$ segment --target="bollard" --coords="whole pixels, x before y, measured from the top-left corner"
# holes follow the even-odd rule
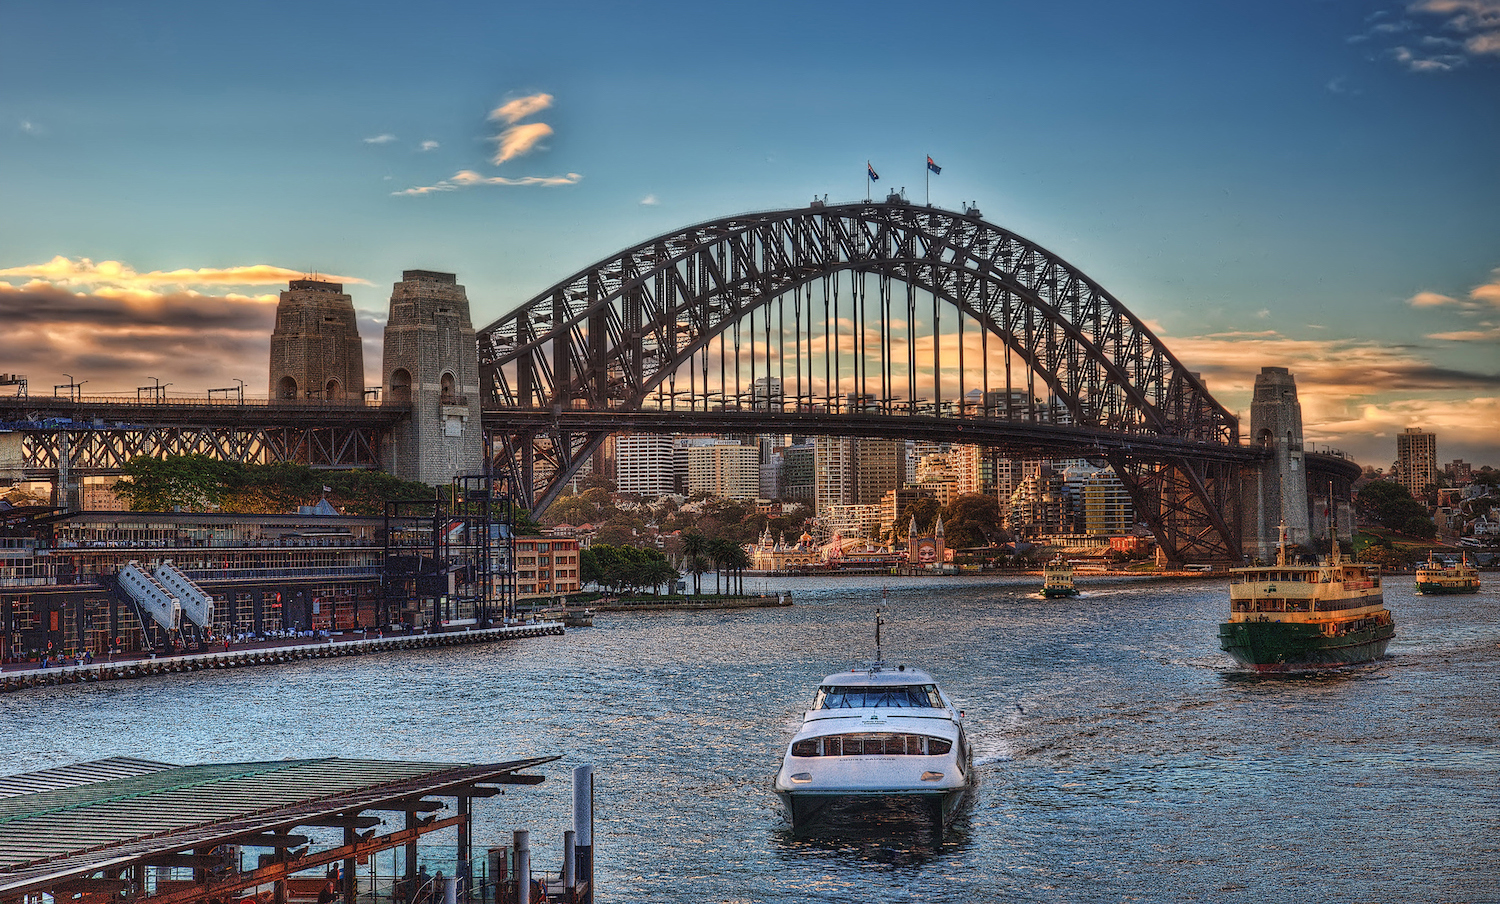
[[[593,874],[593,772],[591,764],[573,768],[573,820],[575,836],[575,883],[584,890],[578,900],[579,904],[592,904],[594,897]]]
[[[564,833],[564,852],[562,874],[562,884],[567,893],[567,898],[571,901],[575,896],[576,831],[567,829]]]
[[[518,830],[513,832],[513,847],[515,858],[515,870],[517,886],[516,904],[531,904],[530,899],[531,876],[529,842],[529,832],[525,830]]]
[[[457,904],[458,892],[458,877],[447,877],[443,881],[442,896],[443,904]]]

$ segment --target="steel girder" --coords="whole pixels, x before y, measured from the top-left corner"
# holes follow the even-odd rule
[[[1023,360],[1067,410],[1069,419],[1079,427],[1128,435],[1154,434],[1217,444],[1238,445],[1238,422],[1139,320],[1099,285],[1058,256],[977,216],[900,203],[860,203],[743,215],[692,226],[622,251],[557,284],[478,332],[480,371],[487,410],[638,409],[653,390],[701,350],[756,309],[820,278],[850,270],[914,285],[954,305]],[[496,436],[516,494],[539,512],[556,496],[572,472],[608,432],[603,427],[582,431],[500,431]]]
[[[222,460],[250,463],[296,462],[316,467],[344,469],[379,468],[382,428],[367,426],[343,426],[321,427],[291,426],[198,427],[141,425],[120,428],[25,430],[21,444],[22,466],[28,477],[45,479],[58,473],[60,463],[73,475],[102,476],[120,474],[130,458],[199,454]]]

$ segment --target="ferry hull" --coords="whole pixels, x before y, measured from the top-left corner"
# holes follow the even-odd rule
[[[778,792],[795,831],[817,826],[842,826],[862,824],[865,813],[873,810],[932,821],[935,827],[942,828],[950,824],[967,796],[967,787],[930,792],[873,791],[869,792]]]
[[[1078,592],[1076,588],[1044,588],[1042,592],[1044,597],[1050,599],[1072,597],[1077,596]]]
[[[1418,581],[1415,585],[1416,592],[1425,595],[1466,594],[1479,592],[1480,588],[1479,582],[1476,580],[1472,582],[1446,582],[1442,583]]]
[[[1327,636],[1318,625],[1267,621],[1221,623],[1219,630],[1221,648],[1242,665],[1264,672],[1308,670],[1337,667],[1371,661],[1383,657],[1395,631],[1393,624],[1380,625],[1336,636]]]

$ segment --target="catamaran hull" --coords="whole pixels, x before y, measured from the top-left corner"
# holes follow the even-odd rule
[[[1393,624],[1378,625],[1329,637],[1318,625],[1265,621],[1261,622],[1236,622],[1221,624],[1219,630],[1221,647],[1240,664],[1262,672],[1295,671],[1334,668],[1371,661],[1384,656],[1395,631]]]
[[[1477,579],[1471,582],[1438,583],[1418,581],[1415,585],[1416,592],[1423,595],[1435,595],[1479,593],[1480,585]]]
[[[813,826],[835,826],[856,821],[863,817],[863,811],[875,808],[894,811],[918,818],[928,819],[941,828],[949,825],[967,797],[968,787],[936,791],[793,792],[783,791],[778,792],[794,829],[803,829]]]

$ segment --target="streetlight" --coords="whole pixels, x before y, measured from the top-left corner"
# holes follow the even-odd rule
[[[240,404],[243,404],[245,381],[239,378],[232,378],[238,383],[238,397]]]

